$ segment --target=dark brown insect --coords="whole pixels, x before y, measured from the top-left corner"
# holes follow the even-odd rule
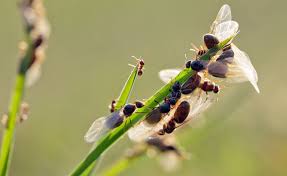
[[[210,49],[216,46],[219,42],[219,41],[215,35],[211,34],[205,34],[203,38],[204,40],[205,46],[209,49]]]
[[[205,80],[203,83],[203,84],[200,85],[200,88],[206,92],[211,92],[218,93],[220,89],[219,86],[209,80]]]
[[[140,59],[138,65],[138,76],[141,76],[143,74],[144,60],[142,59]]]
[[[172,118],[168,123],[163,125],[163,130],[164,132],[169,134],[173,132],[175,130],[176,126],[175,122]]]
[[[189,94],[191,93],[199,86],[201,81],[201,77],[200,75],[196,73],[197,74],[195,74],[186,81],[181,87],[181,93],[187,95],[185,94]]]
[[[159,136],[160,135],[164,135],[165,133],[169,134],[173,132],[176,128],[176,123],[178,123],[179,124],[184,122],[188,115],[190,111],[190,104],[186,101],[182,101],[178,106],[174,114],[174,116],[168,123],[164,124],[162,129],[158,131]]]
[[[187,117],[190,111],[190,104],[186,101],[182,101],[178,106],[175,111],[173,119],[175,122],[179,124],[184,122],[184,121]]]

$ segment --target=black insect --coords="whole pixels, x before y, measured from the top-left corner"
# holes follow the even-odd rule
[[[128,104],[124,106],[123,110],[123,114],[127,117],[129,117],[131,114],[132,116],[132,114],[135,110],[136,109],[136,105],[134,104]]]
[[[199,87],[201,81],[201,77],[200,75],[196,73],[197,74],[195,74],[188,79],[181,87],[181,93],[186,95],[191,93],[198,87]]]
[[[191,68],[191,62],[193,61],[190,60],[186,62],[185,67],[187,68]]]
[[[138,108],[142,108],[144,105],[144,103],[140,101],[135,101],[135,106]]]
[[[190,111],[190,106],[189,102],[185,101],[182,101],[178,106],[176,109],[175,114],[174,112],[173,120],[177,123],[179,124],[184,122],[188,115]]]
[[[194,60],[193,62],[192,60],[190,67],[195,71],[199,72],[206,69],[208,64],[208,61],[200,60]]]
[[[159,105],[159,109],[161,113],[168,113],[170,110],[171,109],[171,105],[169,101],[167,101],[163,102],[163,103]]]

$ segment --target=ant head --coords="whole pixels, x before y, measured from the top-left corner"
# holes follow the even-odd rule
[[[144,60],[142,59],[140,59],[139,64],[143,66],[144,64]]]
[[[190,60],[186,62],[185,65],[186,68],[190,68],[191,66],[191,62],[193,61]]]

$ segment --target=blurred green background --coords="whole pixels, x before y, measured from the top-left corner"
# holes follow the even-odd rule
[[[26,92],[25,99],[31,106],[31,114],[28,121],[18,126],[15,151],[10,175],[17,176],[50,175],[64,175],[69,173],[86,154],[92,146],[84,142],[83,135],[95,118],[108,114],[108,104],[117,97],[131,69],[127,64],[136,62],[130,56],[142,56],[146,63],[146,69],[143,77],[137,82],[131,100],[147,98],[163,85],[156,75],[160,69],[182,67],[185,61],[184,54],[192,55],[189,50],[191,41],[198,45],[202,43],[202,35],[207,32],[220,7],[225,3],[231,4],[233,18],[240,23],[240,33],[235,42],[241,49],[247,51],[259,75],[260,94],[256,94],[255,90],[247,83],[225,88],[220,96],[220,100],[205,113],[202,122],[194,128],[190,128],[178,132],[179,143],[192,155],[190,160],[182,162],[179,170],[171,173],[164,172],[156,160],[143,157],[131,165],[122,175],[178,175],[215,176],[268,176],[272,175],[280,176],[287,175],[287,151],[286,86],[287,62],[285,58],[287,46],[286,39],[286,8],[287,2],[282,0],[232,1],[194,1],[190,0],[170,1],[166,0],[148,1],[134,1],[130,0],[114,1],[90,1],[71,0],[67,1],[45,1],[52,30],[46,62],[43,67],[43,73],[40,81]],[[17,59],[17,43],[23,38],[23,34],[20,17],[16,7],[16,1],[0,1],[0,114],[6,113],[11,90],[14,82]],[[109,167],[118,160],[132,143],[126,137],[107,152],[99,170]]]

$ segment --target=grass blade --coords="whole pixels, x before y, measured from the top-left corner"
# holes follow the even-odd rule
[[[128,100],[134,85],[136,79],[138,75],[138,64],[139,64],[138,62],[137,66],[135,66],[128,78],[123,88],[117,101],[116,102],[115,106],[115,110],[119,110],[121,108],[126,104]]]

